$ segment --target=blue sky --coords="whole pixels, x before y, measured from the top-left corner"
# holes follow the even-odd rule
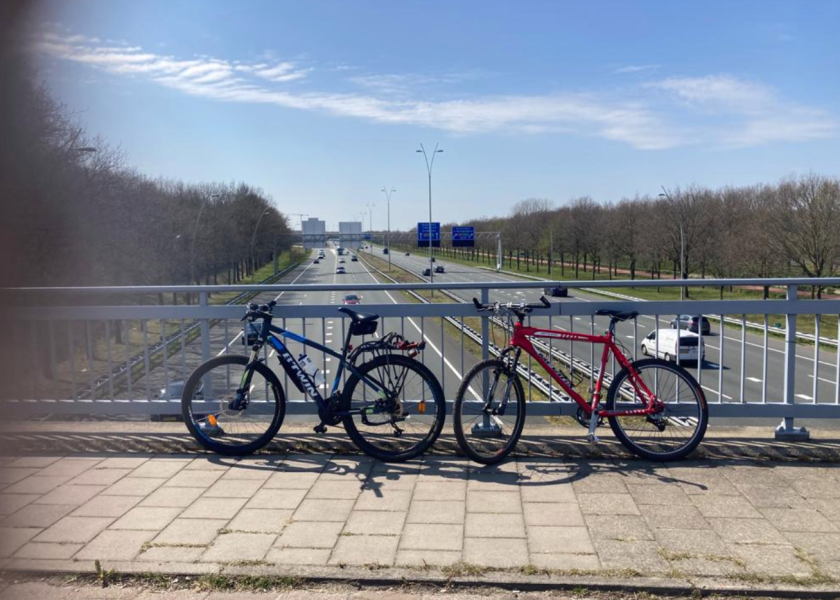
[[[30,51],[38,58],[44,80],[90,130],[125,150],[129,163],[145,174],[195,181],[246,181],[267,190],[282,211],[324,217],[330,227],[375,203],[373,228],[385,228],[384,186],[396,188],[391,207],[391,226],[404,229],[428,218],[425,164],[415,150],[420,142],[443,147],[434,170],[434,217],[444,222],[507,213],[518,199],[543,196],[560,204],[583,194],[604,202],[693,183],[715,186],[769,182],[808,170],[840,175],[840,43],[836,34],[840,2],[689,2],[431,1],[280,1],[58,0],[44,3],[33,23]]]

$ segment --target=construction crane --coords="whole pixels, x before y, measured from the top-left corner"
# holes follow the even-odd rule
[[[301,233],[303,232],[303,228],[302,223],[304,217],[309,217],[310,215],[309,214],[297,213],[286,213],[290,216],[298,216],[300,219],[300,229]]]

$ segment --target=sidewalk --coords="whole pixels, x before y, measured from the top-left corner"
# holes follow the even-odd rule
[[[92,573],[95,560],[120,573],[293,575],[297,577],[364,577],[444,581],[454,577],[543,581],[560,578],[648,581],[692,587],[808,584],[837,589],[840,581],[840,465],[716,460],[663,465],[629,460],[577,460],[520,458],[486,469],[454,456],[429,456],[417,463],[388,465],[360,456],[312,454],[266,455],[237,460],[205,455],[87,455],[0,458],[0,570]]]

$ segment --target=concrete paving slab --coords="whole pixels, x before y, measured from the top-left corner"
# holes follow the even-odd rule
[[[235,531],[266,533],[272,533],[279,534],[291,522],[294,511],[289,509],[253,509],[243,508],[229,524],[228,528]]]
[[[399,536],[371,535],[358,535],[340,537],[327,564],[338,565],[390,565],[394,564],[399,543]]]
[[[435,501],[419,500],[414,498],[410,506],[407,522],[414,523],[462,524],[465,520],[466,508],[466,501]]]

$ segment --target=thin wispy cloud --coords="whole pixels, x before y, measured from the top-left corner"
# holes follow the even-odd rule
[[[139,47],[94,42],[92,38],[52,34],[36,40],[35,49],[52,57],[81,64],[113,74],[141,78],[194,96],[229,102],[270,104],[288,109],[312,111],[381,123],[422,126],[464,135],[503,132],[591,136],[623,143],[638,149],[657,150],[698,143],[757,144],[772,141],[796,141],[836,134],[835,118],[826,112],[782,103],[772,89],[722,76],[706,78],[672,78],[637,86],[630,100],[605,93],[556,93],[541,95],[501,95],[456,97],[449,89],[445,99],[432,100],[423,88],[433,84],[456,85],[471,74],[417,75],[356,75],[336,82],[355,86],[357,93],[311,90],[313,68],[267,54],[257,62],[232,61],[211,57],[182,58],[149,52]],[[702,116],[712,110],[740,121],[737,126],[710,135],[685,125],[679,110]],[[651,71],[656,65],[623,66],[629,72]],[[662,108],[662,93],[673,99],[668,111]],[[746,110],[758,100],[762,110]]]
[[[653,71],[659,69],[661,65],[655,64],[646,64],[644,65],[629,65],[620,67],[614,70],[614,74],[629,74],[636,73]]]

